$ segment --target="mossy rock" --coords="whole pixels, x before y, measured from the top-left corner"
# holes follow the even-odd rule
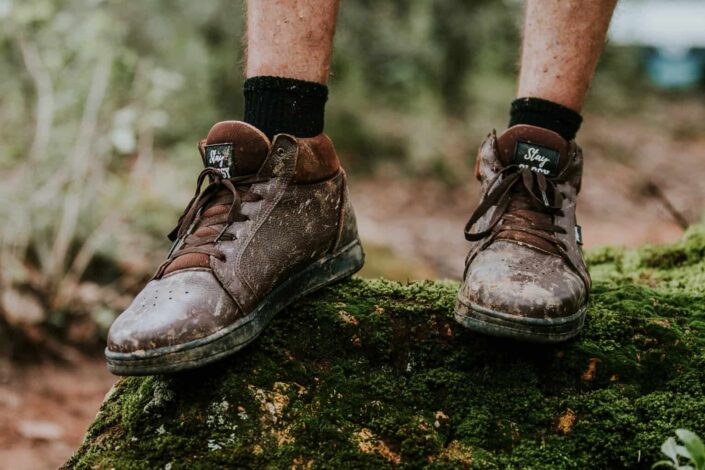
[[[457,282],[417,282],[405,285],[389,281],[354,279],[308,297],[278,316],[258,341],[234,357],[203,369],[177,375],[121,379],[103,404],[82,445],[67,464],[67,468],[292,468],[649,468],[659,457],[659,446],[677,427],[705,433],[705,232],[702,227],[691,229],[677,245],[629,250],[605,249],[592,252],[589,257],[595,283],[585,329],[579,339],[559,346],[537,346],[489,338],[467,332],[453,321],[452,312]]]

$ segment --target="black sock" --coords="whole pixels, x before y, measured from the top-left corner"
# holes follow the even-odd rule
[[[324,85],[317,83],[281,77],[263,76],[248,78],[244,83],[245,106],[244,121],[258,128],[270,138],[279,133],[291,134],[296,137],[312,137],[318,135],[323,131],[324,121],[324,109],[329,89]]]
[[[525,124],[540,127],[551,130],[557,133],[567,140],[574,139],[582,121],[581,115],[577,112],[560,104],[550,101],[538,98],[527,97],[514,100],[511,104],[509,127],[519,124]]]

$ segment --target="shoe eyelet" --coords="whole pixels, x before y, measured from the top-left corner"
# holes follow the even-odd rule
[[[276,151],[278,155],[283,157],[285,153],[285,151],[282,147],[278,147]]]

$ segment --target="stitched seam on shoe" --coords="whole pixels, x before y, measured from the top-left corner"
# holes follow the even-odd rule
[[[338,229],[336,237],[330,252],[333,253],[339,248],[342,238],[344,230],[345,217],[346,205],[348,201],[347,192],[347,177],[345,173],[341,168],[342,179],[340,199],[340,205],[338,223]]]
[[[260,210],[257,223],[251,230],[238,253],[236,259],[236,272],[242,281],[250,290],[255,297],[256,291],[242,272],[241,267],[241,258],[257,232],[261,227],[282,198],[287,188],[292,184],[292,180],[295,173],[296,165],[299,153],[299,144],[295,138],[287,136],[293,141],[296,147],[294,157],[291,163],[282,175],[278,176],[282,182],[282,187],[278,189],[278,193],[270,206],[264,211]],[[272,145],[271,151],[275,151],[275,145]]]

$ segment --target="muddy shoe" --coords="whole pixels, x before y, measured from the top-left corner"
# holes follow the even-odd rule
[[[583,160],[580,148],[551,131],[527,125],[516,125],[497,138],[493,132],[481,146],[475,173],[482,184],[482,200],[465,227],[466,238],[473,243],[467,257],[463,284],[459,291],[455,311],[456,320],[470,329],[487,334],[537,342],[557,342],[566,340],[578,334],[584,321],[591,281],[582,256],[580,230],[575,217],[576,198],[580,188]]]
[[[153,278],[125,312],[120,315],[110,329],[106,354],[109,369],[117,375],[139,375],[169,372],[198,367],[234,353],[255,339],[277,312],[305,294],[355,273],[363,265],[363,253],[357,234],[355,219],[347,194],[346,179],[330,139],[324,135],[303,139],[278,134],[272,144],[258,129],[241,122],[232,121],[216,124],[199,146],[205,167],[198,177],[196,193],[170,236],[175,244]]]

